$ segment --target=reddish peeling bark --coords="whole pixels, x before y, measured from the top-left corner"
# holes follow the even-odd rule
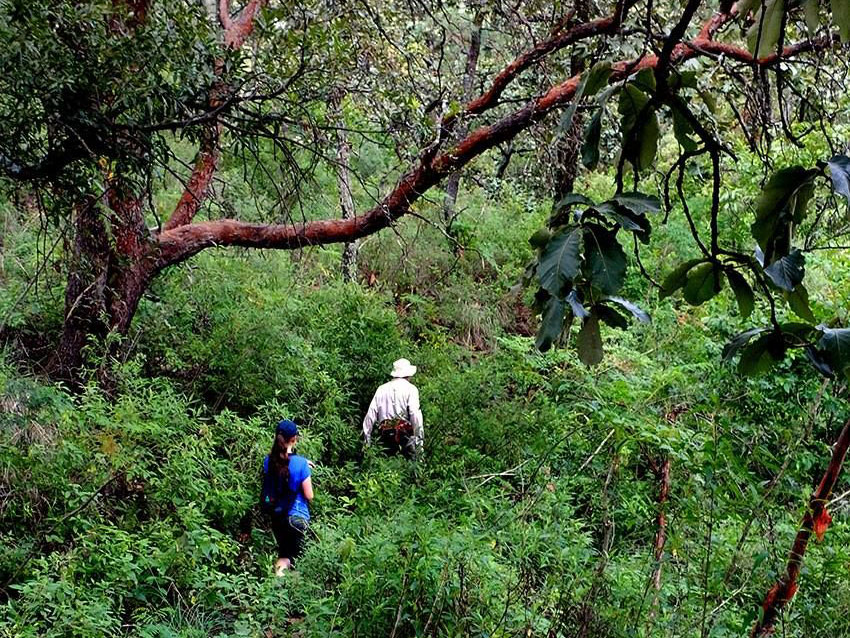
[[[624,14],[623,3],[619,3],[614,15],[592,21],[581,23],[565,31],[560,32],[548,40],[540,43],[532,49],[522,54],[496,75],[487,91],[477,98],[468,103],[462,111],[463,115],[474,115],[482,113],[496,105],[505,89],[516,77],[534,64],[553,52],[560,50],[573,43],[599,35],[614,35],[620,28]]]
[[[155,245],[146,226],[144,221],[142,200],[130,194],[122,193],[116,186],[107,192],[107,200],[112,213],[110,218],[114,247],[110,255],[111,262],[109,270],[110,286],[107,296],[107,306],[109,319],[108,330],[122,334],[126,334],[142,296],[155,272]]]
[[[409,211],[411,206],[429,189],[482,153],[515,137],[556,108],[571,102],[582,78],[576,75],[549,89],[547,93],[497,122],[477,128],[450,150],[432,157],[425,155],[418,165],[406,173],[379,205],[349,220],[329,219],[297,224],[254,224],[228,219],[203,222],[165,229],[158,237],[160,252],[157,264],[158,270],[180,262],[207,248],[215,246],[237,246],[259,248],[294,249],[314,245],[353,241],[371,234],[389,226]],[[806,51],[831,46],[832,38],[804,42],[786,47],[781,56],[773,55],[757,60],[744,49],[711,40],[719,29],[732,18],[732,14],[716,14],[704,24],[696,40],[674,46],[669,58],[672,65],[700,55],[724,53],[735,59],[757,65],[774,65],[781,59]],[[535,48],[534,52],[519,57],[500,74],[485,94],[468,104],[463,111],[470,114],[479,112],[493,105],[510,79],[556,45],[551,41]],[[618,20],[614,16],[574,27],[555,39],[559,42],[572,41],[603,32]],[[621,81],[629,74],[644,68],[654,68],[659,62],[658,56],[653,55],[634,60],[620,61],[612,66],[611,82]]]
[[[103,348],[98,354],[106,354],[107,336],[112,333],[126,335],[141,299],[158,270],[160,246],[145,224],[142,199],[112,177],[107,177],[112,183],[103,198],[89,197],[75,210],[73,250],[66,290],[66,307],[62,337],[50,365],[53,375],[76,385],[82,377],[85,347],[91,343]],[[219,160],[220,124],[214,120],[207,124],[193,170],[175,210],[164,226],[165,231],[191,223],[208,194]],[[252,31],[255,18],[266,0],[251,0],[234,20],[230,18],[228,3],[222,0],[219,5],[226,46],[235,49],[241,46]],[[122,18],[111,18],[107,26],[117,38],[140,27],[147,15],[149,0],[114,0],[114,4],[127,12]],[[232,92],[219,80],[210,88],[209,105],[214,109],[222,105]],[[108,354],[117,354],[118,341],[111,341]],[[223,62],[216,63],[216,72],[220,74]]]
[[[187,225],[162,232],[159,236],[161,251],[158,265],[160,269],[184,260],[211,246],[237,246],[259,248],[294,249],[314,245],[351,241],[364,237],[389,226],[408,212],[410,208],[426,191],[482,153],[514,137],[542,119],[554,109],[571,102],[581,81],[581,75],[575,75],[515,112],[490,125],[482,126],[471,132],[453,148],[432,158],[425,157],[416,167],[403,176],[393,191],[377,206],[350,220],[327,219],[299,224],[254,224],[227,219]],[[649,68],[658,63],[658,56],[648,56],[638,60],[621,61],[613,66],[611,82],[615,82],[642,68]],[[699,39],[674,48],[671,58],[674,63],[698,56],[708,41]],[[701,32],[710,37],[732,16],[723,15],[713,17]],[[465,110],[475,109],[475,100]]]
[[[220,155],[219,143],[221,132],[221,124],[214,119],[207,124],[202,136],[200,148],[191,174],[179,201],[171,216],[166,222],[163,229],[168,230],[190,223],[207,197],[218,166]],[[243,9],[235,21],[230,17],[229,0],[219,0],[219,19],[222,26],[225,45],[234,50],[239,49],[252,31],[257,13],[265,4],[267,0],[251,0]],[[221,107],[231,95],[231,89],[224,82],[216,81],[210,90],[209,105],[212,110]],[[223,69],[223,60],[216,60],[215,65],[216,76],[220,76]]]
[[[183,193],[174,211],[163,227],[165,231],[190,223],[195,216],[208,195],[217,168],[220,155],[219,146],[220,129],[218,123],[213,123],[205,130],[201,146],[194,164],[192,173],[187,182]]]
[[[523,107],[491,124],[482,126],[465,135],[453,148],[439,154],[439,142],[422,154],[419,162],[403,176],[392,191],[374,208],[349,219],[327,219],[298,224],[255,224],[226,219],[192,223],[207,196],[219,162],[220,127],[215,118],[211,119],[185,190],[172,215],[161,231],[152,235],[139,222],[139,212],[131,199],[113,209],[112,222],[106,232],[115,232],[118,258],[108,260],[110,271],[105,275],[117,297],[107,304],[110,313],[109,328],[125,334],[141,295],[153,276],[162,269],[185,260],[203,250],[215,246],[238,246],[258,248],[293,249],[313,245],[353,241],[387,227],[409,212],[410,208],[425,192],[484,152],[512,139],[556,109],[573,100],[581,80],[581,75],[574,75]],[[488,90],[461,110],[463,117],[479,114],[497,105],[504,90],[521,72],[552,52],[584,39],[616,33],[620,28],[626,2],[620,2],[613,16],[561,30],[548,40],[521,55],[496,76]],[[731,19],[731,14],[721,13],[706,22],[695,40],[666,47],[663,65],[673,65],[697,56],[722,53],[732,59],[755,65],[772,66],[785,57],[833,45],[831,37],[787,46],[781,56],[773,55],[756,61],[745,49],[712,40],[718,29]],[[228,0],[219,0],[219,18],[224,30],[224,43],[231,48],[240,48],[252,31],[257,15],[265,0],[250,0],[236,18],[231,18]],[[612,66],[611,82],[618,82],[637,70],[659,65],[658,56],[647,56],[636,60],[624,60]],[[232,92],[222,80],[211,88],[209,99],[212,108],[225,108]],[[441,122],[441,144],[458,118],[449,116]],[[88,288],[69,284],[69,296]],[[127,236],[125,240],[118,240],[123,231]],[[69,297],[69,310],[74,301]]]
[[[762,606],[762,618],[754,627],[751,635],[755,638],[761,638],[772,635],[775,629],[775,625],[783,608],[794,596],[798,587],[797,581],[810,538],[813,531],[821,538],[831,519],[826,509],[827,502],[838,479],[850,442],[850,420],[843,427],[835,444],[830,462],[817,488],[810,498],[808,510],[804,516],[790,552],[784,574],[775,583],[766,596]]]
[[[220,0],[219,5],[219,18],[224,30],[224,39],[226,46],[235,49],[240,48],[253,30],[256,16],[265,4],[267,0],[250,0],[240,13],[239,17],[235,20],[230,18],[229,0]]]
[[[74,249],[66,290],[66,310],[60,342],[50,366],[54,376],[75,384],[80,378],[84,362],[83,351],[87,345],[104,345],[107,335],[113,332],[126,334],[141,298],[155,273],[155,245],[144,223],[142,200],[122,191],[114,184],[100,202],[91,196],[74,213]],[[114,341],[110,346],[112,355],[118,351]]]

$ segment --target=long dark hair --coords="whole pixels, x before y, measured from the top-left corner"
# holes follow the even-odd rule
[[[287,439],[282,433],[277,433],[269,456],[269,473],[278,476],[287,486],[289,477],[289,462],[290,456],[288,450],[288,446],[290,442],[296,435]]]

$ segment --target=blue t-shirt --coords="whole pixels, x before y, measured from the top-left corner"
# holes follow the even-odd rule
[[[295,498],[293,503],[289,510],[288,515],[296,515],[308,520],[310,517],[308,503],[303,493],[302,486],[303,481],[311,476],[311,471],[306,458],[295,454],[289,456],[289,477],[288,486],[290,491],[295,493]],[[263,465],[263,470],[264,474],[268,474],[269,457],[266,455]]]

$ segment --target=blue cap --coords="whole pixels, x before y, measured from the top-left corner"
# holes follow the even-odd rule
[[[291,438],[299,433],[296,423],[288,419],[284,419],[278,423],[276,433],[281,434],[287,439]]]

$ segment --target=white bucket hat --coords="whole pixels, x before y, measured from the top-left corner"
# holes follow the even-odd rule
[[[409,377],[414,375],[417,371],[417,367],[410,364],[409,360],[403,358],[394,362],[391,376],[397,378]]]

